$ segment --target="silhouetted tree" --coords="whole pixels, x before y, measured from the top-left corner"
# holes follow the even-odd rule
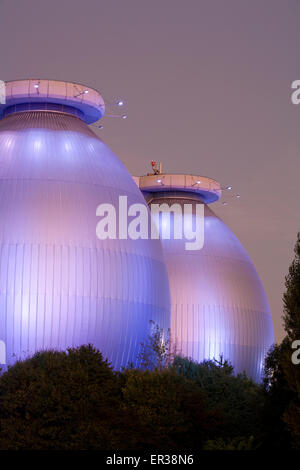
[[[295,339],[300,339],[300,231],[297,237],[297,241],[294,249],[295,257],[291,264],[289,268],[289,272],[285,279],[285,284],[286,290],[283,296],[284,312],[283,318],[285,330],[290,340],[292,341]]]
[[[210,410],[206,402],[205,396],[201,388],[181,375],[170,369],[147,371],[132,369],[124,372],[123,378],[124,382],[122,387],[123,397],[123,405],[129,413],[136,417],[136,425],[139,430],[139,438],[136,444],[136,448],[147,449],[177,450],[194,448],[200,449],[205,441],[214,434],[220,423],[220,414],[214,410]]]
[[[291,448],[291,436],[283,419],[284,414],[294,397],[294,393],[290,390],[285,373],[285,365],[287,360],[290,360],[291,350],[290,341],[287,336],[279,345],[276,344],[272,346],[265,360],[264,382],[265,392],[265,404],[263,414],[264,433],[263,444],[264,449],[282,450]]]
[[[264,404],[264,397],[263,388],[251,380],[244,374],[233,375],[233,367],[221,357],[220,361],[205,361],[201,363],[196,363],[188,358],[176,357],[173,362],[173,366],[177,372],[190,380],[199,386],[203,392],[210,410],[218,411],[222,417],[222,421],[217,429],[215,429],[215,438],[220,437],[226,440],[233,439],[249,440],[251,436],[255,436],[256,441],[260,442],[262,431],[262,412]]]
[[[114,423],[120,421],[118,416],[120,391],[117,379],[107,361],[103,360],[101,353],[90,346],[83,346],[77,349],[70,349],[66,352],[49,351],[36,353],[33,357],[22,362],[18,362],[4,373],[0,380],[0,449],[110,449],[120,442]]]
[[[286,276],[285,283],[286,290],[283,297],[284,307],[284,314],[283,318],[284,322],[284,326],[287,333],[289,339],[292,341],[296,339],[300,339],[300,231],[297,237],[297,241],[294,249],[295,257],[290,266],[288,275]]]
[[[300,234],[298,234],[295,249],[295,257],[290,266],[288,275],[286,276],[285,283],[286,290],[283,296],[284,312],[283,318],[285,330],[287,334],[280,345],[275,345],[269,352],[266,358],[265,365],[265,373],[264,384],[266,392],[265,396],[266,398],[264,412],[264,425],[265,429],[264,446],[269,449],[290,449],[293,440],[293,446],[300,449],[300,365],[293,364],[291,359],[293,351],[292,346],[292,342],[296,339],[300,339]]]
[[[285,282],[286,290],[284,297],[284,323],[290,345],[296,340],[300,340],[300,233],[298,233],[297,241],[295,247],[295,257],[289,268],[289,272]],[[290,392],[294,395],[289,405],[284,414],[284,420],[288,428],[292,435],[293,441],[293,447],[300,450],[300,364],[294,364],[291,359],[292,353],[291,347],[289,354],[285,356],[284,366],[284,370],[287,382]]]
[[[140,367],[145,370],[163,370],[171,361],[173,356],[173,352],[174,348],[171,343],[170,330],[166,332],[158,325],[152,320],[150,320],[151,333],[149,335],[146,341],[141,343],[141,350],[138,356],[140,363]]]

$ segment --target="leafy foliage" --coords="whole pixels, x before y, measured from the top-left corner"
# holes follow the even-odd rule
[[[171,360],[172,356],[172,349],[170,337],[170,329],[165,336],[165,334],[162,328],[159,327],[154,321],[150,320],[150,325],[152,331],[148,338],[147,342],[141,342],[141,351],[138,357],[140,361],[140,365],[142,369],[147,370],[163,370]]]
[[[168,449],[200,448],[207,436],[212,435],[215,429],[220,423],[219,413],[214,410],[210,410],[206,404],[205,397],[200,387],[170,369],[150,371],[132,370],[126,371],[123,378],[124,382],[122,387],[124,406],[129,413],[136,416],[139,428],[143,429],[137,444],[138,448],[149,449],[153,448]]]
[[[283,296],[284,308],[284,315],[283,317],[285,329],[289,338],[292,340],[296,339],[300,339],[300,233],[299,231],[294,249],[295,257],[289,268],[289,272],[287,276],[285,282],[286,291]]]
[[[300,450],[300,365],[295,365],[290,361],[285,364],[285,373],[290,392],[293,397],[290,402],[283,416],[284,421],[292,437],[292,447],[297,450]]]
[[[283,297],[284,309],[284,325],[287,335],[280,345],[275,345],[268,353],[265,363],[265,375],[264,384],[266,392],[266,398],[263,417],[264,421],[265,431],[264,446],[269,449],[290,449],[292,444],[294,448],[300,449],[300,365],[293,364],[291,360],[292,350],[291,346],[294,339],[300,339],[300,233],[298,233],[297,241],[295,247],[295,257],[289,268],[289,272],[286,278],[285,284],[286,290]]]
[[[284,302],[284,324],[290,343],[294,340],[300,340],[300,232],[298,235],[294,251],[296,256],[290,266],[288,275],[285,282],[286,290],[283,298]],[[293,397],[287,409],[284,414],[284,420],[288,429],[291,433],[293,441],[293,447],[300,450],[300,365],[293,364],[290,357],[285,356],[283,367],[289,390]]]
[[[215,430],[215,436],[218,434],[227,438],[248,438],[252,435],[259,437],[262,432],[261,416],[264,403],[264,395],[262,387],[255,383],[244,374],[233,375],[233,369],[231,365],[221,357],[221,361],[205,361],[201,363],[196,363],[188,358],[175,357],[173,366],[178,373],[191,380],[200,387],[206,398],[209,409],[218,411],[222,417],[222,422],[217,430]]]
[[[117,383],[112,370],[107,361],[103,361],[101,353],[95,350],[90,346],[83,346],[77,349],[70,349],[66,352],[60,352],[50,351],[37,353],[31,358],[23,362],[18,362],[0,377],[0,449],[70,449],[107,448],[116,439],[113,423],[118,405],[118,392]]]
[[[281,344],[272,346],[265,360],[264,382],[265,394],[265,403],[263,413],[264,434],[263,447],[267,449],[282,450],[290,448],[290,444],[291,438],[283,419],[284,414],[294,397],[294,393],[290,389],[286,378],[285,369],[287,362],[290,361],[291,348],[289,339],[286,337]]]

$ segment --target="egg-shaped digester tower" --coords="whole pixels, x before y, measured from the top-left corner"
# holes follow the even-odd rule
[[[159,174],[139,177],[139,185],[149,204],[166,204],[170,207],[177,203],[181,208],[184,220],[184,204],[192,205],[193,223],[195,227],[196,204],[204,205],[204,243],[201,250],[186,250],[186,243],[191,241],[186,238],[174,239],[174,218],[166,219],[161,217],[158,231],[162,234],[163,225],[170,223],[170,239],[162,239],[169,276],[171,299],[171,336],[178,352],[199,362],[208,359],[218,359],[221,355],[233,364],[235,373],[244,371],[256,381],[260,381],[265,354],[274,341],[272,320],[268,303],[263,287],[253,264],[244,248],[237,238],[221,219],[207,206],[221,197],[221,186],[212,179],[200,176]]]
[[[121,162],[87,125],[100,119],[104,112],[104,101],[97,91],[77,84],[48,80],[23,80],[6,83],[6,103],[0,106],[0,334],[2,356],[5,347],[5,359],[0,362],[10,364],[43,349],[64,349],[90,343],[100,349],[117,369],[131,361],[137,365],[137,355],[141,342],[145,341],[150,329],[150,319],[165,329],[169,327],[170,315],[168,276],[159,240],[98,239],[96,235],[97,216],[96,209],[100,203],[111,203],[117,210],[120,196],[127,196],[129,204],[146,202]]]

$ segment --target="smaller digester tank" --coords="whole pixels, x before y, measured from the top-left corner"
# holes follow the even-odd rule
[[[244,371],[256,381],[260,381],[265,355],[274,341],[272,320],[268,303],[264,289],[253,264],[246,251],[238,239],[220,218],[207,206],[221,197],[221,186],[215,181],[206,177],[192,175],[158,174],[139,177],[139,185],[149,205],[156,204],[163,204],[159,222],[159,231],[162,241],[168,270],[171,294],[171,336],[178,352],[199,362],[208,359],[219,359],[221,355],[233,365],[235,373]],[[203,212],[202,223],[204,240],[201,249],[187,249],[187,243],[191,241],[185,237],[184,230],[182,240],[174,237],[174,218],[170,209],[174,204],[182,210],[182,223],[195,224],[197,206],[202,205]],[[162,236],[168,225],[170,230],[170,239]],[[184,210],[186,205],[191,207],[192,215]]]

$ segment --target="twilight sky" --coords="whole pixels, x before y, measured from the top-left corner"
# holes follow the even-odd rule
[[[151,159],[162,161],[164,171],[193,173],[217,179],[224,186],[231,184],[241,199],[225,198],[231,203],[226,206],[218,203],[211,206],[236,234],[248,251],[264,284],[271,307],[277,342],[284,336],[281,320],[284,279],[293,256],[293,248],[300,225],[300,131],[300,106],[291,104],[291,82],[300,78],[299,46],[300,42],[300,0],[119,0],[0,0],[0,79],[41,78],[75,81],[97,88],[108,102],[120,97],[126,99],[128,120],[103,118],[103,131],[97,131],[133,174],[144,174],[149,171]]]

